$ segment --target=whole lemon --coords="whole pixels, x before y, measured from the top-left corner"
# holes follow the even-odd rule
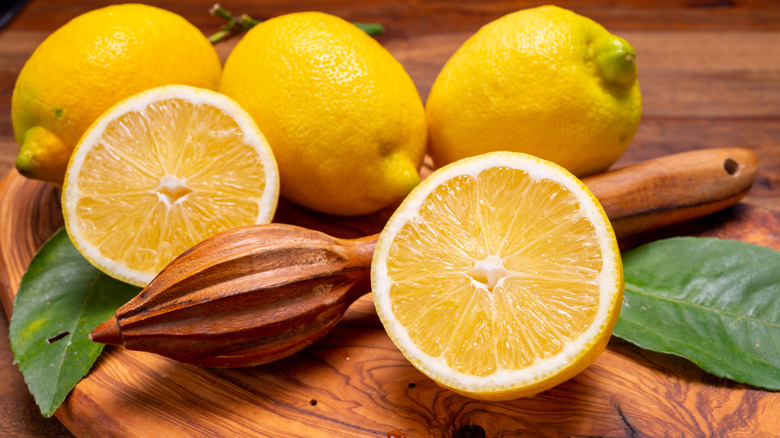
[[[275,17],[252,28],[235,47],[225,63],[220,91],[234,99],[250,113],[268,140],[279,165],[281,195],[290,201],[317,211],[340,215],[358,215],[376,211],[401,199],[419,183],[418,173],[425,151],[427,132],[424,107],[414,84],[401,64],[375,40],[354,25],[338,17],[318,12],[302,12]]]
[[[181,84],[213,89],[218,88],[222,65],[215,50],[208,40],[197,28],[177,14],[155,7],[138,4],[123,4],[94,10],[76,17],[52,33],[37,47],[20,72],[12,95],[12,120],[15,137],[21,148],[15,165],[23,175],[60,184],[63,179],[70,154],[83,133],[99,115],[122,99],[152,87],[170,84]]]
[[[594,21],[559,7],[544,6],[512,13],[487,24],[465,42],[447,62],[433,84],[426,105],[429,128],[429,151],[436,165],[441,166],[465,157],[497,150],[522,152],[555,162],[580,177],[606,170],[622,155],[634,136],[641,116],[641,101],[634,51],[625,40],[613,35]]]

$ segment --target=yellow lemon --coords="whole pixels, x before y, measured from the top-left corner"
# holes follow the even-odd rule
[[[641,116],[641,100],[634,51],[624,39],[613,35],[592,20],[558,7],[546,6],[512,13],[486,25],[466,41],[448,61],[433,84],[426,106],[430,134],[429,149],[434,162],[440,166],[462,158],[497,150],[507,150],[531,154],[555,162],[580,177],[606,170],[622,155],[635,134]]]
[[[76,248],[94,265],[110,276],[143,287],[171,260],[197,243],[222,231],[244,225],[271,222],[277,205],[279,185],[278,171],[270,147],[250,116],[228,97],[213,91],[180,85],[170,85],[150,89],[119,102],[96,120],[74,149],[63,184],[62,207],[67,231]]]
[[[318,211],[341,215],[358,215],[376,211],[401,199],[419,182],[418,172],[425,152],[427,130],[423,105],[414,84],[400,63],[376,41],[352,24],[332,15],[315,12],[304,12],[276,17],[253,27],[236,46],[225,63],[220,91],[233,98],[252,115],[272,147],[280,168],[282,196],[296,203]]]
[[[26,62],[17,79],[12,98],[12,118],[15,137],[21,148],[15,165],[23,175],[60,184],[63,179],[70,154],[87,127],[102,113],[120,100],[146,89],[165,84],[181,84],[216,89],[219,84],[221,65],[217,53],[204,35],[181,16],[159,8],[138,4],[124,4],[97,9],[78,16],[49,35]]]
[[[530,155],[511,152],[494,152],[461,160],[436,170],[405,198],[379,236],[371,271],[372,289],[376,310],[389,336],[415,367],[443,386],[470,397],[493,400],[504,400],[534,395],[571,378],[592,363],[605,348],[618,317],[624,288],[621,259],[615,235],[604,210],[584,184],[562,167]]]

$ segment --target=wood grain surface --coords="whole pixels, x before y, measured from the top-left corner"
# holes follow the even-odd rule
[[[683,359],[644,351],[614,338],[597,362],[576,378],[538,396],[509,403],[492,404],[476,402],[441,389],[406,363],[382,330],[366,296],[352,306],[336,329],[312,346],[280,362],[246,369],[220,370],[184,365],[153,355],[108,347],[89,377],[81,383],[52,420],[41,417],[12,360],[5,322],[0,328],[0,437],[105,436],[383,436],[778,436],[780,404],[778,395],[712,377]],[[672,0],[665,2],[630,0],[624,2],[571,0],[556,3],[597,20],[611,31],[629,40],[637,51],[644,114],[633,142],[617,167],[677,152],[716,147],[744,147],[754,150],[759,158],[757,182],[738,207],[694,222],[621,241],[623,248],[672,234],[702,234],[733,238],[780,248],[780,3],[757,0],[711,1]],[[80,13],[108,3],[96,0],[32,0],[17,18],[0,32],[0,175],[10,172],[2,186],[3,193],[17,193],[0,203],[2,272],[3,308],[10,313],[10,297],[33,252],[61,222],[55,188],[21,178],[11,170],[18,150],[11,127],[10,104],[15,77],[36,46],[52,31]],[[487,21],[537,2],[501,0],[441,2],[374,0],[254,2],[240,0],[221,3],[231,11],[263,18],[299,10],[322,10],[355,21],[381,22],[388,32],[377,39],[407,68],[424,100],[441,66],[462,42]],[[338,237],[357,237],[377,232],[386,214],[338,221],[283,203],[277,220],[289,223],[305,223]],[[208,15],[209,1],[164,0],[148,2],[184,15],[205,33],[215,32],[221,23]],[[223,61],[235,44],[235,40],[216,46]],[[121,412],[127,420],[107,413]]]
[[[593,365],[568,382],[534,397],[501,403],[481,402],[462,397],[440,387],[413,368],[389,340],[375,314],[369,295],[353,303],[334,330],[302,352],[269,364],[249,368],[215,369],[185,364],[152,354],[108,346],[90,373],[78,385],[54,415],[78,437],[215,436],[393,436],[398,437],[443,436],[493,436],[527,434],[543,436],[713,436],[767,436],[780,430],[780,394],[759,390],[710,376],[686,360],[648,352],[614,338]],[[26,267],[45,235],[53,233],[59,224],[55,189],[50,185],[26,179],[13,170],[0,187],[0,215],[18,228],[0,227],[0,253],[6,287],[0,291],[6,309]],[[768,221],[742,220],[738,229],[758,229],[759,242],[780,249],[780,241],[761,229]],[[731,232],[719,230],[728,220],[716,221],[705,231],[729,238]],[[755,208],[755,219],[763,219],[761,208]],[[303,220],[299,225],[316,226]]]

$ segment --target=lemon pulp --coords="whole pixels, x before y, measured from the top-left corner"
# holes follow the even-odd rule
[[[380,235],[372,269],[372,284],[377,312],[392,340],[416,367],[442,385],[463,394],[485,399],[502,400],[532,395],[571,378],[595,360],[605,346],[618,315],[622,290],[622,271],[616,239],[602,208],[583,184],[559,166],[524,154],[496,152],[458,161],[434,172],[403,202]]]
[[[69,232],[75,244],[89,261],[113,276],[142,286],[175,257],[199,242],[222,231],[239,226],[270,221],[275,210],[278,194],[278,176],[271,152],[261,135],[248,116],[238,117],[230,110],[200,98],[204,92],[187,87],[170,87],[173,93],[182,88],[184,96],[163,98],[117,110],[116,118],[109,115],[102,126],[93,127],[76,149],[86,149],[76,155],[69,165],[63,197],[63,207]]]
[[[601,254],[598,246],[590,244],[595,238],[594,226],[579,214],[578,204],[572,195],[553,182],[542,180],[531,181],[520,169],[494,168],[482,172],[478,178],[464,176],[451,180],[437,188],[428,199],[416,220],[403,228],[390,251],[388,269],[393,285],[389,294],[394,311],[403,325],[408,327],[411,338],[426,354],[443,358],[451,368],[470,375],[489,375],[500,369],[518,369],[528,367],[537,359],[553,356],[591,324],[599,305],[598,279],[601,268]],[[455,330],[436,326],[451,319],[460,322]],[[517,180],[507,189],[496,183],[506,178]],[[466,203],[480,207],[472,210],[461,207]]]

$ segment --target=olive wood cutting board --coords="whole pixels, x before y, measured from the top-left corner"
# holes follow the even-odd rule
[[[411,366],[384,333],[368,294],[356,301],[333,331],[306,349],[280,361],[250,368],[214,369],[189,365],[149,353],[109,346],[54,415],[78,437],[190,436],[194,437],[319,436],[423,437],[536,436],[775,436],[780,430],[780,395],[711,376],[683,358],[646,351],[613,337],[604,353],[584,372],[555,388],[531,398],[497,403],[476,401],[442,389]],[[56,187],[22,177],[13,170],[0,184],[0,299],[9,318],[19,281],[36,250],[63,224]],[[716,236],[737,239],[780,249],[780,213],[740,203],[728,210],[680,225],[622,240],[623,248],[665,236],[679,234]],[[338,237],[352,238],[378,232],[392,210],[362,217],[336,220],[281,202],[275,221],[310,227]]]

